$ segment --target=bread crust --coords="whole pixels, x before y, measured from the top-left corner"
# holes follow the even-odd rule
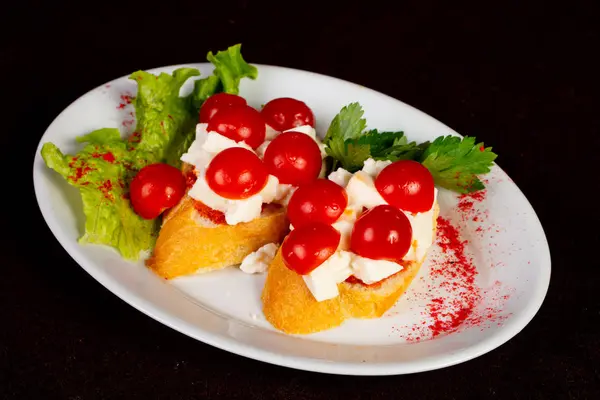
[[[164,217],[162,226],[152,255],[146,262],[147,266],[160,276],[166,279],[170,279],[181,276],[212,271],[241,263],[246,256],[266,244],[274,242],[279,243],[287,233],[289,225],[284,208],[280,207],[266,207],[260,217],[249,222],[233,225],[215,224],[201,216],[194,206],[195,200],[185,195],[177,206],[172,209]]]

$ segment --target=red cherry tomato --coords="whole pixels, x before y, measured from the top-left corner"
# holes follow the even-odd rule
[[[293,230],[291,232],[284,241],[282,245],[282,255],[284,263],[289,269],[296,272],[301,275],[307,275],[329,258],[337,249],[340,239],[340,234],[336,229],[329,225],[322,223],[312,223]]]
[[[268,178],[268,173],[264,165],[257,155],[249,150],[243,148],[235,147],[221,151],[213,158],[206,170],[206,180],[209,186],[216,194],[229,199],[245,199],[261,191],[266,185]]]
[[[133,179],[130,185],[130,199],[135,212],[145,219],[153,219],[157,217],[164,211],[176,205],[185,193],[186,187],[186,179],[180,170],[167,164],[158,163],[148,165],[141,169]]]
[[[223,109],[227,108],[231,106],[245,106],[247,103],[243,97],[231,94],[225,93],[219,93],[209,97],[203,104],[200,109],[199,114],[199,123],[208,123],[213,116],[219,111]]]
[[[255,149],[263,143],[265,139],[266,129],[265,123],[258,111],[247,105],[234,105],[219,110],[210,120],[207,127],[207,131],[214,131],[237,142],[243,141]]]
[[[410,248],[412,241],[412,228],[408,219],[404,213],[395,207],[388,205],[379,205],[362,214],[355,223],[352,233],[350,243],[350,247],[353,252],[361,256],[372,259],[399,262],[407,253]]]
[[[270,173],[278,178],[281,183],[289,184],[297,186],[311,182],[318,177],[322,164],[320,149],[314,140],[306,134],[298,132],[286,132],[277,136],[267,147],[263,159]]]
[[[412,160],[401,160],[393,163],[384,168],[379,174],[375,180],[375,185],[378,191],[387,202],[405,211],[414,213],[425,212],[431,209],[434,201],[434,180],[428,169],[420,163]]]
[[[287,213],[289,219],[294,228],[298,228],[309,223],[318,222],[329,224],[334,223],[344,211],[347,206],[348,200],[346,192],[342,187],[331,181],[326,179],[318,179],[313,182],[299,187],[293,194],[289,201]]]
[[[274,129],[278,131],[288,130],[298,126],[306,125],[315,126],[315,119],[312,110],[302,101],[296,99],[285,97],[273,99],[266,104],[260,112],[266,123]]]

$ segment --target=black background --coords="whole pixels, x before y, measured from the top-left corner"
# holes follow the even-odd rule
[[[530,2],[479,2],[472,4],[426,0],[409,2],[268,2],[252,1],[108,4],[16,1],[1,14],[2,140],[4,231],[10,236],[2,239],[2,275],[0,279],[0,399],[191,398],[389,398],[600,398],[600,322],[597,197],[599,144],[598,91],[599,12],[593,1],[569,1],[554,5]],[[247,359],[207,346],[166,327],[130,307],[88,276],[59,245],[41,217],[33,192],[31,166],[38,140],[55,116],[79,96],[102,83],[136,70],[174,64],[204,61],[208,50],[217,51],[241,41],[244,57],[251,62],[287,66],[339,77],[391,95],[428,113],[463,134],[476,135],[499,154],[498,163],[525,193],[541,220],[550,244],[553,265],[550,289],[540,312],[522,332],[499,348],[471,361],[442,370],[397,377],[342,377],[298,371]]]

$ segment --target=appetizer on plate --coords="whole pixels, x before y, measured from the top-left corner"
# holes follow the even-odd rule
[[[284,241],[280,251],[270,266],[262,296],[264,314],[269,322],[277,328],[288,333],[310,333],[338,326],[347,318],[372,318],[380,316],[391,307],[406,289],[419,270],[434,239],[437,215],[439,210],[432,176],[426,168],[416,161],[404,160],[393,162],[368,159],[362,170],[352,174],[341,168],[331,173],[328,180],[320,180],[299,188],[291,198],[288,213],[294,228]]]
[[[402,295],[416,275],[435,239],[438,209],[436,184],[442,188],[462,193],[480,190],[484,185],[476,175],[486,173],[496,155],[472,138],[440,137],[432,142],[408,143],[403,132],[389,132],[367,131],[360,104],[354,103],[342,109],[332,122],[324,140],[326,152],[335,160],[328,177],[300,187],[291,197],[287,211],[292,230],[271,263],[262,295],[263,311],[266,318],[274,327],[286,333],[305,334],[333,328],[349,318],[376,318],[382,316]]]
[[[160,275],[167,278],[201,272],[206,272],[242,263],[245,257],[267,244],[281,242],[288,229],[285,207],[290,195],[298,186],[315,180],[323,168],[323,155],[320,141],[316,136],[312,111],[303,102],[288,98],[280,98],[269,101],[260,112],[246,104],[246,100],[239,96],[222,93],[208,98],[200,110],[195,140],[181,157],[189,189],[176,206],[165,214],[156,245],[147,265]]]
[[[135,133],[124,139],[117,128],[102,128],[76,139],[85,145],[76,155],[64,155],[52,142],[42,146],[43,161],[81,191],[86,224],[80,242],[112,246],[126,259],[134,261],[144,257],[146,265],[158,275],[167,279],[238,265],[244,273],[268,273],[261,298],[266,319],[277,329],[287,333],[307,334],[338,326],[347,318],[378,318],[396,302],[416,275],[435,239],[439,189],[467,193],[485,187],[477,175],[488,173],[496,154],[472,137],[442,136],[424,143],[409,142],[403,132],[381,132],[367,129],[360,103],[349,103],[334,117],[325,135],[317,135],[313,110],[300,99],[285,97],[271,99],[260,108],[254,108],[238,93],[241,78],[257,79],[258,70],[242,58],[239,44],[206,58],[215,66],[213,75],[195,80],[191,94],[180,97],[180,89],[189,78],[200,75],[193,67],[155,75],[141,70],[131,75],[138,88],[134,101],[136,120]]]

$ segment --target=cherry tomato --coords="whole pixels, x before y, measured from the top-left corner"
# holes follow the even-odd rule
[[[298,126],[306,125],[315,126],[315,119],[312,110],[302,101],[296,99],[285,97],[273,99],[266,104],[260,112],[266,123],[274,129],[278,131],[288,130]]]
[[[358,218],[353,228],[350,243],[350,247],[353,252],[363,257],[379,260],[386,260],[398,262],[405,256],[410,248],[412,241],[412,228],[410,222],[404,213],[393,206],[387,205],[379,205],[367,211]]]
[[[401,160],[393,163],[384,168],[375,179],[375,185],[378,191],[387,202],[405,211],[414,213],[425,212],[431,209],[434,201],[434,180],[428,169],[420,163],[412,160]]]
[[[282,255],[284,263],[289,269],[296,272],[301,275],[307,275],[329,258],[337,249],[340,239],[340,234],[336,229],[329,225],[322,223],[312,223],[293,230],[291,232],[284,241],[282,245]]]
[[[199,123],[208,123],[213,116],[219,111],[223,109],[227,108],[231,106],[245,106],[247,103],[243,97],[231,94],[225,93],[219,93],[209,97],[203,104],[200,109],[199,114]]]
[[[266,129],[265,123],[258,111],[247,105],[234,105],[219,110],[210,120],[207,127],[207,131],[214,131],[237,142],[243,141],[254,149],[261,145],[265,141]]]
[[[264,165],[257,155],[249,150],[243,148],[236,147],[222,150],[213,158],[206,170],[206,180],[209,186],[216,194],[229,199],[245,199],[261,191],[266,185],[268,178],[268,173]]]
[[[141,169],[133,179],[130,185],[130,199],[135,212],[145,219],[153,219],[157,217],[164,211],[176,205],[184,195],[186,190],[186,179],[180,170],[167,164],[159,163],[148,165]]]
[[[296,186],[308,183],[317,178],[322,166],[322,162],[320,150],[316,142],[306,134],[298,132],[286,132],[279,135],[270,143],[266,149],[263,159],[270,173],[278,178],[281,183],[290,184]]]
[[[344,189],[335,183],[327,179],[318,179],[310,183],[301,186],[295,191],[290,199],[288,206],[287,215],[294,228],[298,228],[304,225],[315,222],[321,222],[327,224],[331,224],[335,222],[344,211],[348,203],[347,195]]]

